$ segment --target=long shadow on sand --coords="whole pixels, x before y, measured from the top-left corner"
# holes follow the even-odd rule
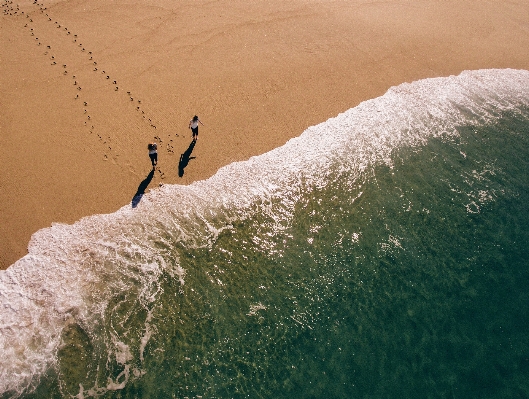
[[[150,183],[154,176],[154,168],[140,184],[131,202],[132,208],[133,208],[137,207],[142,198],[145,193],[145,191]]]
[[[196,157],[191,157],[191,154],[193,150],[196,143],[197,142],[193,140],[186,151],[182,154],[181,155],[179,165],[179,170],[178,174],[181,178],[184,174],[184,170],[185,168],[188,164],[190,160],[195,158]]]

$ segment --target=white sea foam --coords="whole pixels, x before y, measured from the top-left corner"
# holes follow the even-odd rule
[[[72,225],[57,224],[34,234],[29,246],[29,254],[0,274],[0,393],[13,392],[13,396],[31,388],[37,377],[50,367],[56,367],[56,356],[64,327],[75,320],[94,340],[92,325],[101,325],[112,297],[119,292],[137,295],[136,301],[149,312],[160,290],[159,279],[164,271],[184,285],[185,272],[178,263],[177,243],[196,246],[210,246],[223,228],[229,228],[232,219],[244,216],[244,211],[259,203],[260,211],[271,213],[278,230],[286,226],[301,186],[310,188],[326,185],[331,167],[359,174],[380,163],[391,165],[391,154],[395,147],[420,145],[433,136],[457,134],[455,127],[459,125],[480,124],[497,119],[501,112],[529,105],[529,71],[511,70],[465,71],[459,76],[423,80],[391,88],[384,96],[366,102],[306,131],[283,146],[263,155],[226,166],[210,179],[186,186],[168,185],[146,194],[136,208],[126,206],[112,214],[87,217]],[[108,356],[124,366],[123,377],[114,382],[110,381],[106,389],[120,389],[127,382],[133,350],[113,334]],[[138,350],[143,363],[143,352],[151,336],[155,333],[149,317],[145,320],[144,331]],[[273,198],[282,200],[281,214],[268,203]],[[91,396],[89,387],[80,387],[79,397]],[[134,369],[132,375],[141,375],[141,371]]]

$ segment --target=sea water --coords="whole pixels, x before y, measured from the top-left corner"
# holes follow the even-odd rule
[[[87,217],[72,225],[57,224],[36,233],[30,243],[29,254],[0,274],[0,390],[2,398],[398,398],[529,397],[529,71],[510,70],[466,71],[458,76],[423,80],[391,88],[384,96],[366,102],[304,132],[284,146],[266,154],[224,167],[212,178],[186,186],[166,185],[145,195],[137,206],[127,205],[114,214]]]

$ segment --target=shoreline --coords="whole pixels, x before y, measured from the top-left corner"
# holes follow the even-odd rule
[[[0,219],[0,269],[5,269],[26,253],[30,235],[54,223],[72,223],[91,214],[111,213],[130,203],[151,172],[146,143],[158,141],[159,167],[144,189],[151,189],[163,184],[187,184],[210,177],[221,167],[279,147],[308,128],[387,91],[392,86],[429,77],[456,75],[464,70],[498,68],[529,69],[529,25],[517,16],[529,13],[529,6],[520,1],[506,5],[471,1],[428,2],[413,7],[402,1],[379,4],[310,2],[298,1],[287,4],[276,2],[249,6],[242,1],[213,3],[185,1],[175,6],[168,1],[121,5],[82,1],[77,3],[52,1],[43,3],[21,2],[15,16],[12,4],[1,2],[0,57],[3,73],[0,79],[0,100],[5,113],[0,123],[1,138],[4,150]],[[192,139],[187,122],[196,113],[206,126],[199,126],[199,138],[182,176],[178,166]]]

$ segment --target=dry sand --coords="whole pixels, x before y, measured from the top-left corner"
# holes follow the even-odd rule
[[[163,183],[184,184],[209,177],[226,164],[266,152],[302,133],[308,126],[317,124],[370,98],[380,96],[391,86],[424,78],[459,74],[462,70],[488,68],[529,68],[529,3],[525,0],[500,1],[444,0],[391,0],[383,2],[360,0],[243,0],[127,0],[1,1],[0,30],[0,144],[2,149],[0,188],[0,267],[4,269],[25,254],[31,234],[53,222],[71,223],[86,215],[112,212],[128,204],[151,169],[146,147],[151,140],[159,141],[159,167],[148,189]],[[189,119],[197,113],[206,126],[200,128],[199,139],[183,177],[178,176],[179,159],[190,143]]]

